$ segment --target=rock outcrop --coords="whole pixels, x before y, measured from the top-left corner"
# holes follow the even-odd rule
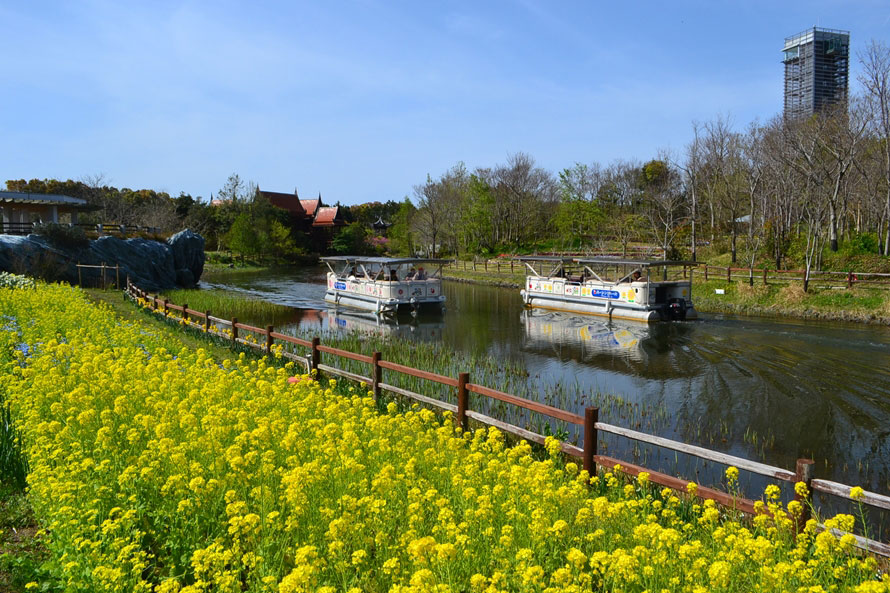
[[[172,253],[177,285],[190,287],[196,285],[202,274],[205,256],[204,252],[205,242],[203,236],[186,229],[170,237],[167,242]]]
[[[74,283],[78,281],[77,263],[92,265],[120,266],[119,279],[122,286],[127,278],[145,290],[156,291],[178,287],[190,288],[196,285],[203,271],[204,259],[204,238],[188,229],[169,238],[166,243],[141,238],[125,239],[109,236],[90,241],[88,247],[65,249],[53,245],[44,237],[34,234],[26,236],[0,235],[0,270]],[[81,278],[85,286],[95,286],[101,284],[101,269],[81,269]],[[114,283],[115,276],[113,269],[106,276],[108,283]]]

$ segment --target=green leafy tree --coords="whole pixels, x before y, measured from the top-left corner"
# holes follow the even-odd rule
[[[416,208],[409,198],[405,197],[392,219],[392,225],[388,230],[388,236],[390,240],[389,247],[390,254],[399,255],[414,255],[416,246],[416,240],[412,230],[413,226],[413,220],[416,214]]]
[[[271,249],[274,255],[279,258],[285,259],[294,255],[298,252],[295,240],[291,233],[291,229],[277,220],[272,220],[269,225],[269,231],[268,236]]]
[[[230,250],[241,256],[242,262],[246,256],[254,256],[260,253],[261,247],[261,239],[255,228],[250,216],[247,212],[243,212],[236,217],[228,232],[225,234],[224,241]]]
[[[339,231],[334,239],[332,243],[332,248],[336,253],[354,255],[363,255],[370,251],[370,247],[367,240],[370,233],[368,228],[360,222],[354,222]]]

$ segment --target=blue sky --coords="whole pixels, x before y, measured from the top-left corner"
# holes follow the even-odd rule
[[[233,172],[267,190],[289,191],[344,204],[402,198],[430,174],[435,177],[461,160],[470,168],[503,163],[511,152],[529,152],[540,166],[556,171],[578,162],[649,159],[661,148],[680,150],[690,138],[692,122],[727,114],[740,129],[756,118],[764,121],[782,111],[781,51],[784,38],[815,25],[850,30],[854,55],[872,38],[890,44],[890,2],[809,1],[535,2],[529,0],[486,2],[139,2],[111,1],[53,2],[0,0],[2,87],[0,99],[0,183],[11,178],[79,178],[100,173],[117,187],[148,188],[209,198]]]

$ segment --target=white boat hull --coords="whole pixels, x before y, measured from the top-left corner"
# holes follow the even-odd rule
[[[685,315],[679,315],[673,316],[667,306],[661,305],[654,306],[633,304],[615,300],[596,299],[537,293],[523,290],[521,294],[527,307],[592,315],[616,319],[634,320],[649,323],[672,319],[680,319],[693,320],[699,318],[691,302],[687,301],[683,304]]]

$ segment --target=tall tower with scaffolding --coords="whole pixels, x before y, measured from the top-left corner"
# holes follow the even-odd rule
[[[786,118],[794,119],[811,115],[831,105],[846,102],[848,94],[849,55],[849,31],[814,27],[784,40],[783,61],[785,66],[784,113]]]

